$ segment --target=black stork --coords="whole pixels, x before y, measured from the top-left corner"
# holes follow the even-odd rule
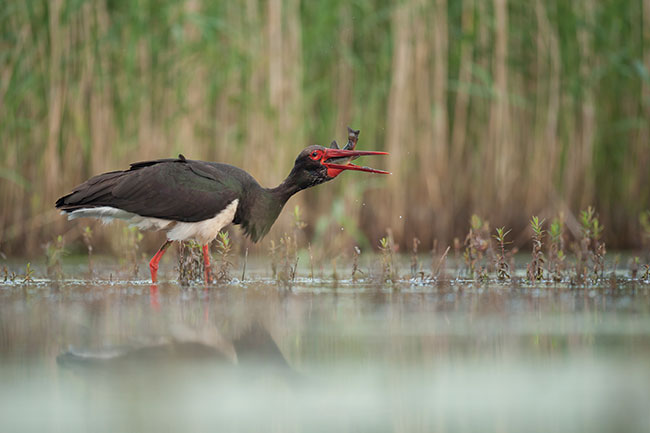
[[[329,148],[317,145],[306,147],[297,157],[293,168],[285,180],[276,188],[264,188],[246,171],[227,164],[186,159],[182,154],[176,159],[163,159],[133,163],[128,170],[107,172],[91,178],[56,201],[56,207],[73,219],[80,217],[94,217],[109,222],[115,219],[122,219],[142,230],[166,230],[168,238],[149,262],[152,282],[157,282],[157,272],[160,260],[172,242],[193,239],[203,245],[206,283],[209,281],[209,244],[225,226],[231,223],[242,226],[245,234],[256,243],[269,231],[285,204],[292,195],[304,189],[332,180],[345,170],[354,170],[373,173],[389,174],[381,170],[354,165],[350,161],[364,155],[386,155],[386,152],[354,150],[359,132],[349,128],[348,143],[340,150],[334,140]]]

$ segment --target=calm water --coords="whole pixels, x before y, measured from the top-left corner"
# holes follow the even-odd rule
[[[70,280],[57,284],[40,279],[35,284],[0,284],[0,431],[121,432],[133,431],[298,432],[411,432],[650,431],[650,286],[627,283],[616,288],[574,289],[459,285],[432,286],[406,285],[394,291],[363,285],[299,282],[292,291],[279,289],[269,281],[206,288],[199,286],[184,288],[169,282],[153,288],[146,282],[93,282]]]

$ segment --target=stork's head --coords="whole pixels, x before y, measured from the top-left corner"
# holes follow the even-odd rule
[[[372,155],[389,155],[385,152],[375,151],[360,151],[354,150],[359,132],[348,128],[348,142],[344,148],[340,149],[334,140],[328,148],[317,145],[313,145],[306,148],[297,156],[292,173],[302,188],[306,188],[320,184],[333,179],[345,170],[361,171],[370,173],[389,174],[389,172],[372,168],[352,164],[351,161],[361,156]]]

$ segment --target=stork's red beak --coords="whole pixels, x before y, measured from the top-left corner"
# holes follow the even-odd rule
[[[328,148],[324,152],[321,162],[323,166],[327,167],[327,172],[329,177],[333,178],[345,170],[352,170],[383,174],[390,174],[389,172],[368,167],[364,167],[353,164],[350,161],[360,156],[375,155],[388,155],[388,152],[372,151],[361,151],[340,149]]]

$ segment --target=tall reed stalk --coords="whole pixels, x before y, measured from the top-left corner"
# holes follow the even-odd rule
[[[331,213],[332,205],[343,205],[351,227],[348,244],[369,247],[389,226],[404,251],[415,236],[428,249],[437,238],[442,246],[463,235],[465,223],[474,211],[521,233],[530,214],[574,213],[590,203],[599,209],[610,247],[639,247],[641,242],[635,230],[637,215],[650,205],[650,1],[546,1],[510,0],[319,2],[280,0],[236,2],[149,0],[133,2],[55,0],[44,2],[4,2],[0,21],[0,241],[3,252],[37,255],[43,242],[72,227],[52,209],[54,200],[78,183],[99,172],[124,168],[132,161],[173,156],[181,151],[190,158],[226,161],[250,171],[264,185],[278,184],[288,172],[296,154],[303,146],[342,137],[348,124],[363,131],[359,147],[391,151],[389,159],[375,162],[394,172],[389,179],[348,172],[335,182],[291,199],[306,210],[307,235],[325,243],[339,238]],[[97,251],[119,248],[119,228],[95,230],[93,242]],[[291,229],[291,214],[282,217],[270,235],[276,239]],[[83,222],[65,238],[81,250]],[[153,250],[161,240],[151,235],[143,240]]]

